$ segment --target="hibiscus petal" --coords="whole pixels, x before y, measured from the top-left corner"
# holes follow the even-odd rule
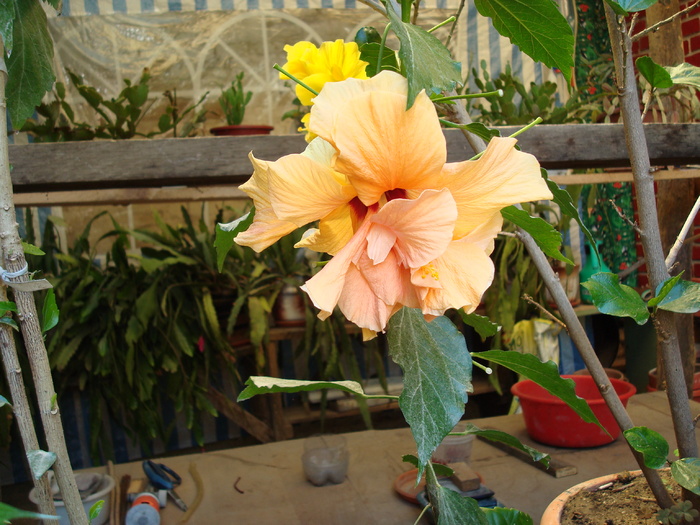
[[[281,220],[274,212],[269,197],[269,163],[256,159],[250,154],[250,159],[254,167],[254,172],[252,176],[247,182],[240,186],[240,189],[247,193],[252,199],[256,209],[253,224],[245,231],[236,236],[235,241],[238,245],[248,246],[259,252],[273,244],[282,237],[298,228],[295,224],[285,220]]]
[[[418,297],[414,287],[411,282],[411,275],[409,270],[399,265],[395,254],[391,251],[381,264],[375,264],[365,253],[359,260],[357,265],[365,280],[368,284],[372,294],[376,296],[386,304],[398,308],[405,305],[414,308],[419,307]]]
[[[319,228],[296,244],[295,247],[305,247],[318,252],[334,255],[347,244],[352,237],[354,232],[353,223],[354,223],[352,210],[349,205],[345,205],[338,208],[319,222]]]
[[[346,204],[355,197],[354,189],[348,184],[342,184],[343,176],[335,173],[331,166],[314,159],[327,160],[323,152],[315,155],[312,151],[309,155],[299,154],[285,156],[275,162],[268,163],[270,201],[275,213],[279,219],[289,221],[301,226],[325,217],[337,208]],[[316,139],[308,148],[316,147],[320,139]]]
[[[373,224],[382,226],[396,236],[396,248],[400,263],[406,267],[415,268],[423,266],[442,254],[452,240],[457,211],[456,204],[449,191],[426,190],[417,199],[396,199],[389,202],[371,219]],[[388,235],[373,235],[373,230],[368,236],[368,254],[382,254],[386,249],[385,245],[390,239]]]
[[[509,205],[541,199],[552,199],[553,197],[540,173],[539,163],[532,155],[515,150],[513,146],[517,141],[513,138],[493,138],[481,159],[477,160],[446,164],[442,172],[444,185],[450,189],[457,204],[459,215],[455,232],[455,239],[461,238],[479,225],[488,221],[494,213]]]
[[[345,288],[339,299],[338,305],[341,311],[348,320],[360,327],[377,332],[383,331],[387,324],[392,307],[383,302],[378,296],[374,294],[370,285],[356,266],[350,264],[345,281]]]

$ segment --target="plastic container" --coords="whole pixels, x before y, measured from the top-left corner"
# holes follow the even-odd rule
[[[471,455],[473,442],[475,437],[472,433],[467,435],[459,436],[447,435],[432,455],[432,461],[444,464],[462,462],[469,463]],[[460,422],[453,428],[452,432],[465,432],[467,422]]]
[[[319,486],[329,483],[338,484],[343,482],[347,474],[349,459],[349,453],[346,447],[346,438],[339,435],[321,435],[311,437],[306,440],[304,445],[305,451],[302,457],[302,465],[307,479],[313,484]]]
[[[91,525],[101,525],[106,524],[110,513],[109,494],[115,487],[115,481],[111,476],[104,474],[96,491],[84,498],[82,500],[86,515],[89,515],[90,508],[99,500],[103,500],[104,502],[102,509],[98,516],[91,522]],[[54,500],[59,525],[70,525],[70,523],[63,500]],[[81,476],[92,477],[93,474],[76,473],[75,475],[77,486],[81,485]],[[38,499],[36,495],[36,489],[32,489],[29,494],[29,498],[34,504],[38,504]]]
[[[587,401],[592,410],[609,435],[593,423],[586,423],[566,404],[530,380],[520,381],[511,387],[511,392],[519,398],[528,434],[536,441],[549,445],[572,448],[585,448],[603,445],[613,441],[620,435],[620,430],[604,401],[592,377],[583,375],[568,375],[561,377],[570,378],[576,383],[576,394]],[[611,378],[610,381],[625,407],[629,399],[637,390],[631,383]]]

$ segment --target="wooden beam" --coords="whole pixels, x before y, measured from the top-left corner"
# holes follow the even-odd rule
[[[275,160],[284,155],[301,152],[306,145],[301,135],[277,136],[223,137],[111,141],[101,141],[14,145],[9,145],[9,159],[13,167],[12,178],[15,193],[139,187],[235,185],[247,180],[252,170],[248,156],[251,151],[260,159]],[[520,136],[519,143],[523,150],[534,154],[545,168],[575,168],[628,166],[627,153],[621,125],[614,124],[539,125]],[[700,150],[697,145],[700,134],[700,124],[649,124],[645,126],[653,165],[683,165],[700,163]],[[473,154],[459,130],[444,130],[447,142],[448,162],[469,159]],[[502,135],[512,134],[517,127],[500,128]]]
[[[630,182],[634,179],[631,171],[624,171],[622,172],[588,173],[580,174],[550,175],[550,179],[560,185],[592,184],[622,182]],[[674,180],[700,178],[700,169],[679,169],[677,170],[661,170],[654,172],[653,176],[656,181],[667,180]]]

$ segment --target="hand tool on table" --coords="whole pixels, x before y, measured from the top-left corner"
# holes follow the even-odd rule
[[[173,470],[161,463],[156,463],[150,459],[143,462],[143,469],[152,486],[157,490],[165,490],[179,508],[183,511],[187,511],[188,508],[184,501],[178,496],[174,489],[181,484],[181,477]]]

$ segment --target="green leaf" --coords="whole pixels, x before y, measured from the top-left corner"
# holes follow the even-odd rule
[[[666,67],[666,69],[669,73],[674,84],[680,84],[692,86],[699,90],[700,90],[700,67],[695,66],[686,62],[685,62],[675,66]]]
[[[500,329],[499,325],[493,322],[487,317],[476,314],[475,313],[467,314],[462,310],[460,308],[459,313],[462,320],[466,325],[470,326],[476,330],[479,336],[483,339],[496,335]]]
[[[4,503],[0,503],[0,523],[9,523],[13,520],[22,519],[33,519],[40,520],[38,519],[51,520],[59,520],[58,516],[54,516],[21,510]]]
[[[251,376],[246,382],[246,387],[238,396],[237,401],[239,402],[260,394],[285,392],[292,393],[303,391],[311,391],[327,389],[338,389],[355,395],[366,396],[361,386],[358,382],[352,381],[313,381],[285,379],[261,376]]]
[[[41,256],[45,255],[45,252],[44,252],[39,248],[38,247],[26,242],[22,241],[21,243],[23,248],[24,253],[27,254]]]
[[[10,301],[0,301],[0,312],[6,312],[8,311],[17,312],[17,307],[15,303]]]
[[[49,289],[45,297],[42,309],[42,333],[46,333],[58,324],[59,320],[59,315],[60,313],[56,301],[54,289]]]
[[[640,325],[644,324],[649,318],[649,312],[646,304],[639,294],[631,287],[619,283],[619,279],[616,274],[605,272],[598,272],[587,281],[580,284],[590,291],[594,305],[603,313],[620,317],[631,317]]]
[[[55,453],[41,450],[29,450],[26,454],[34,479],[38,480],[52,467],[55,462],[57,457]]]
[[[523,354],[512,351],[492,350],[477,353],[479,358],[499,364],[533,381],[555,396],[563,401],[582,418],[584,422],[594,423],[604,430],[600,423],[585,400],[577,396],[575,392],[575,384],[573,380],[562,378],[559,374],[558,367],[552,360],[544,363],[537,357],[531,354]]]
[[[642,11],[655,4],[659,0],[605,0],[613,9],[617,15],[625,16],[633,12]]]
[[[514,206],[509,206],[501,210],[501,214],[503,218],[513,223],[530,234],[538,245],[546,255],[569,264],[573,265],[574,262],[565,257],[559,250],[562,242],[561,234],[549,223],[540,217],[532,217],[525,211]]]
[[[39,0],[10,0],[14,2],[16,13],[13,32],[13,52],[7,60],[8,79],[7,84],[7,98],[12,124],[15,129],[20,129],[25,120],[31,116],[35,107],[40,104],[45,93],[52,88],[55,79],[52,62],[53,58],[53,43],[47,27],[47,18]]]
[[[566,80],[570,82],[573,65],[574,37],[570,25],[551,0],[475,0],[475,6],[480,14],[492,19],[494,27],[500,34],[509,38],[511,42],[536,61],[541,62],[548,66],[560,69]]]
[[[368,43],[360,46],[360,59],[367,62],[366,72],[369,77],[375,76],[380,71],[377,71],[377,65],[379,61],[379,53],[381,46],[377,43]],[[392,70],[390,71],[400,72],[400,69],[395,51],[391,48],[385,47],[382,54],[381,70]]]
[[[15,7],[13,2],[8,2],[0,2],[0,36],[4,44],[6,55],[11,55],[13,44],[13,26],[15,15]]]
[[[559,187],[555,182],[549,179],[547,171],[545,169],[541,169],[541,173],[546,182],[548,187],[553,195],[553,202],[559,206],[561,212],[567,216],[576,220],[580,228],[588,240],[591,246],[596,246],[596,243],[590,231],[586,226],[581,218],[577,207],[568,191]]]
[[[445,465],[438,463],[432,463],[432,466],[437,476],[444,477],[449,477],[454,474],[454,470]],[[402,461],[412,464],[414,467],[419,468],[419,463],[418,459],[415,455],[409,454],[402,456]]]
[[[650,468],[655,469],[661,468],[666,464],[669,451],[669,446],[665,438],[657,432],[645,427],[633,427],[624,431],[623,434],[632,448],[643,455],[645,465]]]
[[[98,501],[94,503],[91,507],[89,511],[89,520],[91,521],[96,519],[99,515],[103,508],[104,504],[104,500],[98,500]]]
[[[222,271],[224,262],[227,255],[234,243],[235,237],[241,232],[246,231],[253,221],[255,214],[254,207],[250,212],[231,222],[224,224],[220,223],[216,225],[216,232],[214,246],[216,250],[217,258],[217,266],[219,271]]]
[[[468,423],[466,430],[467,432],[492,441],[503,443],[509,446],[529,454],[533,461],[537,461],[548,467],[549,465],[550,456],[529,446],[524,444],[515,437],[507,433],[498,430],[486,429],[481,429],[470,423]]]
[[[499,507],[494,508],[484,508],[482,509],[489,525],[532,525],[533,521],[530,516],[523,512],[515,509]]]
[[[671,470],[673,477],[681,486],[694,493],[700,495],[700,458],[684,458],[674,461],[671,465]]]
[[[481,123],[475,122],[461,126],[468,131],[488,142],[494,137],[500,137],[500,132],[499,130],[486,127],[485,125]]]
[[[404,375],[404,387],[399,399],[399,405],[412,432],[417,447],[420,464],[425,465],[442,440],[462,417],[467,399],[467,392],[471,390],[472,364],[463,336],[446,317],[439,317],[430,322],[426,321],[419,309],[403,308],[390,318],[387,333],[390,357],[402,368]]]
[[[658,304],[658,308],[663,310],[670,311],[677,313],[694,313],[700,311],[700,283],[690,281],[680,280],[673,286]]]
[[[649,83],[653,88],[669,88],[673,86],[673,82],[670,73],[663,67],[657,64],[648,56],[638,57],[636,61],[636,65],[640,73]]]
[[[4,396],[0,395],[0,407],[6,406],[6,405],[11,407],[12,406],[9,402]]]
[[[650,307],[654,307],[658,305],[662,300],[666,298],[671,291],[682,278],[682,273],[678,275],[670,278],[658,285],[655,291],[655,295],[646,303]]]
[[[454,491],[441,486],[438,481],[433,470],[429,467],[426,471],[426,488],[434,511],[437,517],[437,525],[444,525],[468,524],[472,525],[489,525],[476,500],[462,495]]]
[[[15,321],[10,317],[0,317],[0,324],[5,324],[9,326],[18,331],[19,331],[19,327]]]
[[[427,94],[443,91],[451,91],[461,80],[461,73],[459,63],[453,61],[448,50],[436,37],[424,30],[412,24],[402,22],[390,3],[387,3],[387,12],[392,28],[400,42],[399,56],[401,60],[401,65],[408,80],[408,92],[407,109],[410,109],[421,90],[425,90]]]

